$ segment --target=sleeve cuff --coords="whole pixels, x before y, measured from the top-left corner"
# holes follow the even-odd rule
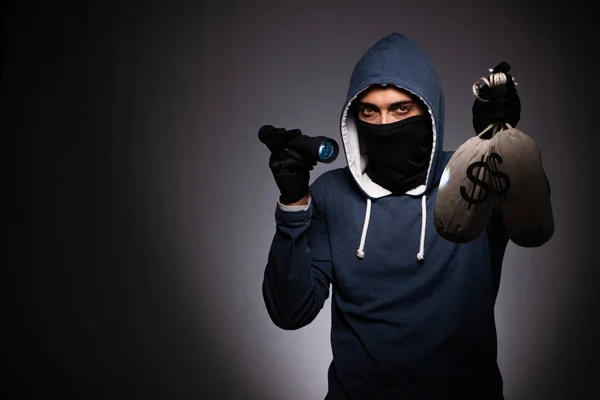
[[[279,202],[279,198],[277,201],[278,206],[281,210],[286,211],[296,212],[297,211],[307,211],[311,203],[311,197],[309,194],[308,198],[308,202],[306,205],[302,205],[294,206],[285,205]]]

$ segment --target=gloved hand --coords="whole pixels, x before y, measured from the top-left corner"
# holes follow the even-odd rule
[[[503,61],[492,70],[492,74],[502,72],[506,75],[507,79],[505,84],[498,86],[491,87],[486,84],[479,89],[479,97],[490,101],[485,102],[476,98],[473,104],[472,110],[473,114],[473,124],[476,134],[480,133],[491,124],[496,123],[508,123],[514,128],[520,120],[521,105],[519,96],[517,92],[513,78],[508,72],[511,68],[509,64]]]
[[[286,130],[283,128],[274,128],[270,126],[263,126],[259,135],[271,152],[269,160],[269,165],[281,195],[279,201],[283,204],[289,204],[297,201],[309,193],[309,188],[310,172],[316,164],[316,161],[303,158],[300,154],[295,151],[286,148],[287,141],[301,134],[300,129]],[[267,132],[269,134],[261,134]]]

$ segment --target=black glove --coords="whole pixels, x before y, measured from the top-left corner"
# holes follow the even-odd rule
[[[301,134],[300,129],[286,130],[282,128],[277,128],[276,130],[272,130],[264,142],[272,153],[269,159],[269,165],[281,195],[279,200],[283,204],[289,204],[297,201],[309,193],[309,188],[310,172],[316,164],[316,161],[307,160],[298,153],[292,150],[286,148],[287,141]]]
[[[502,72],[506,74],[507,78],[506,84],[494,87],[490,87],[485,85],[479,89],[479,97],[490,101],[484,102],[476,98],[472,108],[473,116],[473,126],[477,134],[480,133],[491,124],[496,123],[507,123],[514,127],[516,126],[520,119],[521,103],[514,82],[513,77],[508,73],[510,66],[508,63],[503,61],[494,68],[492,73]]]

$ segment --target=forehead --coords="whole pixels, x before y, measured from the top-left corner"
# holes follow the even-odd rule
[[[371,86],[361,94],[359,98],[359,102],[365,102],[373,104],[378,104],[383,103],[388,104],[403,101],[417,100],[410,92],[392,85],[382,86]]]

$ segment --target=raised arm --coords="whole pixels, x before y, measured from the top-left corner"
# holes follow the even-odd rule
[[[297,211],[285,211],[280,203],[275,212],[276,230],[270,249],[262,287],[265,304],[272,321],[280,328],[288,330],[298,329],[312,322],[320,311],[329,295],[329,287],[332,281],[332,271],[328,232],[323,214],[319,207],[317,198],[313,196],[306,207]]]

